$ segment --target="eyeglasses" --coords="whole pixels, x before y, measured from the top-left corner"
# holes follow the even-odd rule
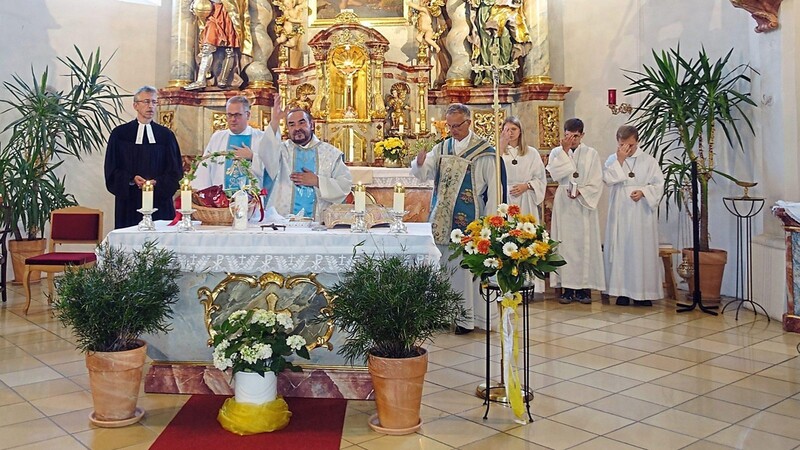
[[[134,103],[140,103],[144,104],[148,106],[157,106],[158,104],[158,100],[154,100],[149,99],[145,100],[135,100]]]
[[[447,124],[446,125],[447,128],[452,130],[453,129],[461,127],[463,125],[471,119],[466,119],[460,123],[455,125]]]
[[[226,113],[226,117],[229,119],[239,119],[243,117],[245,115],[242,113]]]

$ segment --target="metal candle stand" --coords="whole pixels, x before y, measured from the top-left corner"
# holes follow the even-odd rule
[[[177,225],[177,230],[180,232],[195,231],[194,227],[191,220],[191,215],[197,210],[191,209],[182,209],[177,211],[181,214],[181,219]]]
[[[137,226],[138,231],[155,231],[155,226],[152,217],[152,215],[159,209],[157,208],[147,210],[143,209],[137,209],[137,212],[141,213],[143,217]]]
[[[753,312],[757,315],[757,307],[763,311],[769,322],[770,318],[763,306],[752,300],[752,226],[751,222],[752,218],[759,214],[764,207],[765,199],[745,195],[741,197],[727,197],[723,198],[727,210],[737,218],[736,265],[736,298],[726,303],[722,310],[723,314],[730,305],[737,303],[735,318],[738,322],[739,311],[745,303],[749,303]],[[745,243],[741,242],[746,239]]]
[[[366,211],[356,211],[352,211],[354,219],[351,225],[350,231],[353,233],[367,233],[366,219],[365,221]]]
[[[491,370],[490,349],[491,333],[490,329],[491,313],[491,305],[496,303],[502,294],[498,286],[494,284],[481,284],[480,292],[486,303],[486,352],[485,356],[486,364],[486,381],[477,387],[476,394],[479,398],[483,398],[486,409],[483,419],[488,419],[489,408],[492,402],[508,404],[508,400],[505,396],[505,389],[503,371],[503,362],[501,357],[500,383],[495,385],[491,384]],[[533,393],[530,389],[530,338],[529,303],[533,301],[534,293],[534,287],[532,283],[530,286],[524,286],[521,290],[523,311],[522,316],[523,342],[522,350],[523,360],[523,371],[522,390],[529,421],[534,422],[530,409],[530,403],[533,398]],[[492,394],[496,390],[502,390],[502,394]]]

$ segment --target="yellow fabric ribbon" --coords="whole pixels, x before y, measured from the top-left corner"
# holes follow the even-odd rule
[[[500,332],[503,345],[504,368],[506,395],[512,410],[518,419],[522,419],[525,411],[522,390],[517,363],[519,352],[519,338],[518,334],[519,316],[516,309],[522,303],[522,295],[518,292],[504,294],[501,302],[502,310],[500,325]]]
[[[218,421],[224,429],[239,435],[248,435],[281,430],[287,426],[292,414],[288,409],[288,405],[282,397],[278,397],[273,401],[262,404],[236,402],[235,398],[231,397],[225,400],[218,414]]]

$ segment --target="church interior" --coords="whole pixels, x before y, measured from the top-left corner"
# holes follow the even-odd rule
[[[644,95],[628,92],[634,79],[662,52],[677,49],[689,56],[704,50],[715,59],[730,53],[730,67],[746,67],[750,103],[741,110],[753,127],[735,143],[718,132],[711,164],[719,173],[708,186],[710,246],[728,251],[727,266],[721,280],[718,316],[696,309],[680,313],[678,303],[692,301],[683,249],[692,247],[691,217],[661,202],[657,235],[666,276],[664,297],[649,308],[622,308],[595,291],[591,305],[559,303],[555,287],[535,295],[526,318],[526,378],[533,393],[530,423],[520,424],[509,408],[493,404],[490,413],[473,391],[484,378],[486,360],[501,363],[501,346],[496,331],[457,335],[445,330],[425,345],[430,357],[422,391],[421,428],[399,437],[376,432],[367,425],[376,408],[373,400],[349,399],[338,449],[800,449],[800,228],[800,224],[771,209],[778,202],[800,202],[800,55],[800,7],[793,1],[510,0],[505,2],[445,0],[118,0],[29,0],[0,2],[0,80],[7,83],[16,75],[26,80],[48,67],[53,89],[68,87],[59,59],[101,49],[106,65],[102,71],[128,96],[146,84],[159,90],[155,121],[175,133],[185,170],[204,150],[214,132],[227,129],[226,100],[238,94],[252,104],[250,127],[268,130],[274,103],[311,111],[317,137],[341,150],[355,182],[365,185],[371,203],[390,207],[396,183],[403,183],[408,224],[428,221],[433,185],[414,179],[408,166],[417,152],[426,151],[449,131],[444,116],[450,103],[463,103],[472,110],[472,132],[495,144],[502,119],[516,115],[524,128],[526,142],[537,149],[545,164],[550,150],[560,145],[565,120],[578,116],[586,126],[583,142],[597,150],[602,162],[618,149],[614,132],[633,117]],[[87,368],[73,336],[52,314],[46,282],[35,283],[30,300],[8,260],[0,325],[0,449],[146,449],[152,446],[191,396],[175,391],[154,392],[142,383],[137,402],[147,412],[139,422],[120,428],[97,427],[87,419],[93,411]],[[54,172],[78,204],[101,210],[103,236],[114,229],[114,196],[104,187],[104,150],[64,159]],[[214,12],[223,10],[237,34],[234,44],[206,41]],[[723,199],[758,199],[764,207],[742,221]],[[410,152],[396,162],[375,149],[391,138],[399,138]],[[4,111],[13,98],[8,86],[0,91],[0,130],[17,118]],[[552,212],[553,180],[540,210],[546,225]],[[606,224],[609,198],[603,193],[598,206],[601,234]],[[131,97],[122,98],[125,122],[137,116]],[[180,286],[186,292],[214,279],[198,276]],[[724,307],[747,293],[751,302],[740,309]],[[151,354],[144,372],[158,373]],[[496,39],[498,16],[507,21]],[[10,138],[0,131],[0,149]],[[747,286],[743,292],[741,273],[747,273]],[[205,335],[194,348],[206,348]]]

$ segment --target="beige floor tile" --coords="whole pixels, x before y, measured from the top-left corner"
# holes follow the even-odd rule
[[[591,369],[597,370],[612,366],[621,363],[621,361],[603,356],[597,355],[587,352],[582,352],[558,359],[559,361],[584,367]]]
[[[488,415],[485,405],[457,414],[459,416],[483,426],[489,427],[498,431],[504,432],[522,425],[517,421],[523,421],[527,420],[527,410],[523,411],[523,416],[519,418],[516,417],[512,409],[507,404],[492,403],[489,408]],[[535,414],[536,404],[535,400],[531,402],[531,414]],[[485,414],[487,418],[483,419]]]
[[[23,385],[15,387],[14,390],[25,399],[29,401],[66,394],[83,390],[84,389],[68,379],[63,378],[36,383]]]
[[[719,342],[703,338],[694,340],[679,345],[682,347],[691,348],[721,354],[726,354],[741,349],[743,346]]]
[[[769,368],[758,373],[761,376],[779,380],[786,381],[791,383],[800,384],[800,367],[792,367],[788,365],[781,364]]]
[[[658,354],[666,356],[673,357],[697,363],[701,363],[708,360],[719,357],[721,355],[711,352],[677,346],[666,349],[657,352]]]
[[[746,373],[727,369],[713,366],[703,363],[690,367],[679,372],[679,373],[699,378],[727,384],[736,382],[748,376],[748,374]]]
[[[704,440],[702,440],[694,443],[681,450],[733,450],[733,448],[720,444]]]
[[[507,433],[545,447],[556,450],[570,448],[597,437],[596,435],[588,432],[547,419],[541,419],[525,426],[511,430]]]
[[[765,410],[772,413],[780,414],[792,417],[797,417],[800,413],[800,400],[791,398],[783,401]]]
[[[698,395],[654,384],[646,383],[621,392],[624,395],[664,406],[670,408],[690,400]]]
[[[685,336],[690,337],[694,339],[701,338],[715,333],[714,331],[699,327],[693,326],[692,327],[690,322],[689,324],[684,324],[666,327],[664,327],[662,331],[668,333],[680,336]]]
[[[656,330],[645,334],[639,335],[640,338],[658,341],[668,343],[675,345],[682,344],[693,340],[697,338],[687,335],[682,335],[669,332],[661,330]]]
[[[55,352],[72,352],[76,355],[81,356],[80,352],[76,349],[76,345],[69,341],[63,339],[51,333],[47,333],[57,338],[55,339],[42,341],[40,342],[34,342],[26,344],[20,344],[21,348],[30,354],[36,356],[43,355]]]
[[[792,449],[800,445],[800,441],[740,426],[734,425],[706,438],[706,440],[718,443],[739,449],[753,449],[786,450]]]
[[[483,401],[476,396],[452,390],[448,390],[439,392],[423,397],[422,402],[423,404],[439,410],[445,411],[452,414],[462,413],[482,405]]]
[[[369,450],[442,450],[452,449],[452,447],[419,434],[412,434],[403,436],[384,436],[362,443],[359,447]]]
[[[653,403],[620,394],[615,394],[608,397],[587,404],[588,407],[636,421],[639,421],[659,413],[667,409],[666,407]]]
[[[729,385],[706,394],[706,396],[729,402],[760,409],[765,409],[778,403],[783,400],[783,397],[778,396],[735,386]]]
[[[17,447],[13,450],[86,450],[85,446],[72,436],[62,436],[56,438]]]
[[[580,334],[576,336],[577,338],[586,339],[603,343],[608,344],[628,339],[630,338],[630,336],[606,331],[596,330],[593,330]]]
[[[429,361],[442,366],[450,366],[465,363],[477,358],[474,356],[449,350],[441,350],[436,352],[431,352],[429,355]]]
[[[607,438],[601,436],[588,441],[571,448],[570,450],[596,450],[600,449],[605,450],[636,450],[640,448]]]
[[[650,354],[630,361],[631,363],[662,370],[672,372],[693,366],[695,363],[681,359],[657,354]]]
[[[576,365],[554,360],[541,364],[530,367],[532,371],[564,380],[567,380],[587,374],[592,372],[592,370],[587,368]]]
[[[616,393],[633,387],[642,383],[641,381],[621,376],[598,371],[572,379],[571,381],[604,390],[605,391]]]
[[[648,328],[639,327],[631,325],[624,323],[616,323],[599,329],[599,331],[604,331],[613,333],[620,334],[632,337],[639,336],[652,332],[652,330]]]
[[[133,445],[147,443],[152,443],[157,437],[156,433],[140,424],[136,424],[127,427],[117,428],[93,428],[89,430],[77,433],[73,435],[75,437],[85,445],[89,446],[94,450],[111,450]]]
[[[671,373],[667,371],[640,365],[629,362],[626,362],[621,364],[604,369],[601,371],[603,372],[626,377],[646,382],[669,375]]]
[[[573,336],[579,334],[583,332],[589,331],[589,328],[557,322],[540,328],[538,329],[542,331],[557,333],[566,336]]]
[[[771,364],[728,355],[725,355],[706,361],[705,364],[751,374],[761,371],[771,366]]]
[[[63,376],[49,367],[44,366],[35,368],[20,371],[12,372],[0,375],[0,380],[8,386],[13,387],[50,380],[58,379]]]
[[[508,450],[548,450],[547,448],[532,443],[508,434],[497,434],[488,438],[468,444],[460,448],[460,450],[495,450],[499,449]]]
[[[789,355],[782,353],[765,350],[756,349],[752,347],[748,347],[729,353],[728,356],[739,357],[772,364],[779,364],[787,361],[793,358],[794,355]]]
[[[577,404],[552,397],[539,393],[535,393],[535,396],[532,402],[532,411],[535,416],[546,418],[570,409],[572,409],[578,406]]]
[[[733,386],[741,387],[775,395],[786,397],[790,397],[800,392],[800,384],[797,384],[785,381],[758,375],[754,375],[733,383]]]
[[[584,317],[570,320],[565,322],[565,324],[572,325],[585,328],[593,329],[597,329],[609,326],[614,325],[614,323],[596,318],[589,316],[591,317]]]
[[[702,395],[724,386],[725,384],[677,373],[675,373],[653,381],[656,385],[668,387],[695,394]]]
[[[0,406],[3,406],[23,402],[26,400],[13,389],[6,387],[0,387]]]
[[[608,434],[606,437],[646,449],[656,449],[661,450],[676,449],[680,449],[696,441],[697,439],[689,436],[642,423],[634,423],[634,424]]]
[[[584,338],[579,336],[583,334],[582,332],[580,335],[568,336],[550,342],[550,344],[578,351],[586,351],[603,345],[603,343],[598,341]]]
[[[541,344],[533,345],[530,349],[531,355],[538,356],[549,359],[556,359],[571,355],[580,352],[576,350],[547,343],[548,344]]]
[[[422,404],[420,410],[420,416],[425,424],[426,423],[451,415],[448,412],[437,409],[424,404]],[[371,412],[370,415],[374,414],[374,412]]]
[[[458,416],[452,415],[427,423],[423,424],[422,428],[418,433],[429,438],[444,444],[457,448],[473,442],[482,440],[499,432],[491,428],[483,426]],[[358,444],[363,446],[366,444]]]
[[[93,411],[92,407],[80,410],[77,410],[67,413],[50,417],[54,422],[69,433],[73,434],[84,431],[90,430],[92,427],[89,417]]]
[[[472,374],[448,367],[427,373],[425,376],[426,381],[448,388],[452,388],[466,384],[471,383],[477,384],[483,381],[484,377]],[[496,375],[499,371],[499,366],[494,370]],[[484,364],[484,372],[485,370],[485,362]]]
[[[548,419],[586,431],[598,435],[603,435],[631,424],[631,420],[625,418],[586,407],[582,406],[551,416]]]
[[[781,354],[788,356],[796,357],[797,353],[797,343],[791,344],[784,343],[780,342],[770,341],[763,341],[748,347],[758,351],[764,351]]]
[[[3,365],[0,365],[0,381],[3,381],[3,375],[26,370],[45,367],[46,365],[32,356],[26,354],[23,356],[3,361]]]
[[[670,409],[651,417],[647,418],[643,422],[657,427],[702,439],[723,429],[731,425],[728,423],[674,409]]]
[[[800,417],[791,417],[766,411],[762,411],[738,423],[737,425],[746,427],[790,438],[800,442]]]
[[[38,419],[0,427],[0,436],[3,436],[0,440],[0,449],[7,449],[43,441],[66,435],[66,432],[60,428],[53,422],[46,418]]]
[[[626,324],[652,330],[657,330],[665,328],[665,323],[662,321],[655,320],[651,318],[641,317],[643,318],[638,318],[625,322]]]
[[[27,355],[27,352],[15,345],[3,339],[0,339],[0,356],[0,360],[5,361],[23,357]]]
[[[356,411],[350,414],[350,410],[348,407],[348,413],[345,417],[342,433],[342,437],[351,443],[358,444],[381,437],[382,435],[372,430],[367,423],[372,413],[369,414]]]
[[[617,342],[616,345],[623,347],[650,353],[657,352],[673,346],[672,344],[664,342],[646,339],[639,337],[634,337],[629,339]]]
[[[691,413],[731,424],[738,422],[758,412],[757,409],[724,401],[706,396],[701,396],[675,407],[675,409]]]
[[[607,346],[599,347],[585,352],[588,353],[606,357],[622,361],[629,361],[649,354],[649,352],[642,351],[615,345],[605,345]]]
[[[569,402],[578,404],[583,402],[587,402],[597,400],[609,396],[610,392],[570,381],[554,384],[537,390],[537,392],[551,397],[560,399]]]
[[[22,403],[16,403],[0,407],[0,427],[43,418],[44,414],[32,405],[26,402]]]

